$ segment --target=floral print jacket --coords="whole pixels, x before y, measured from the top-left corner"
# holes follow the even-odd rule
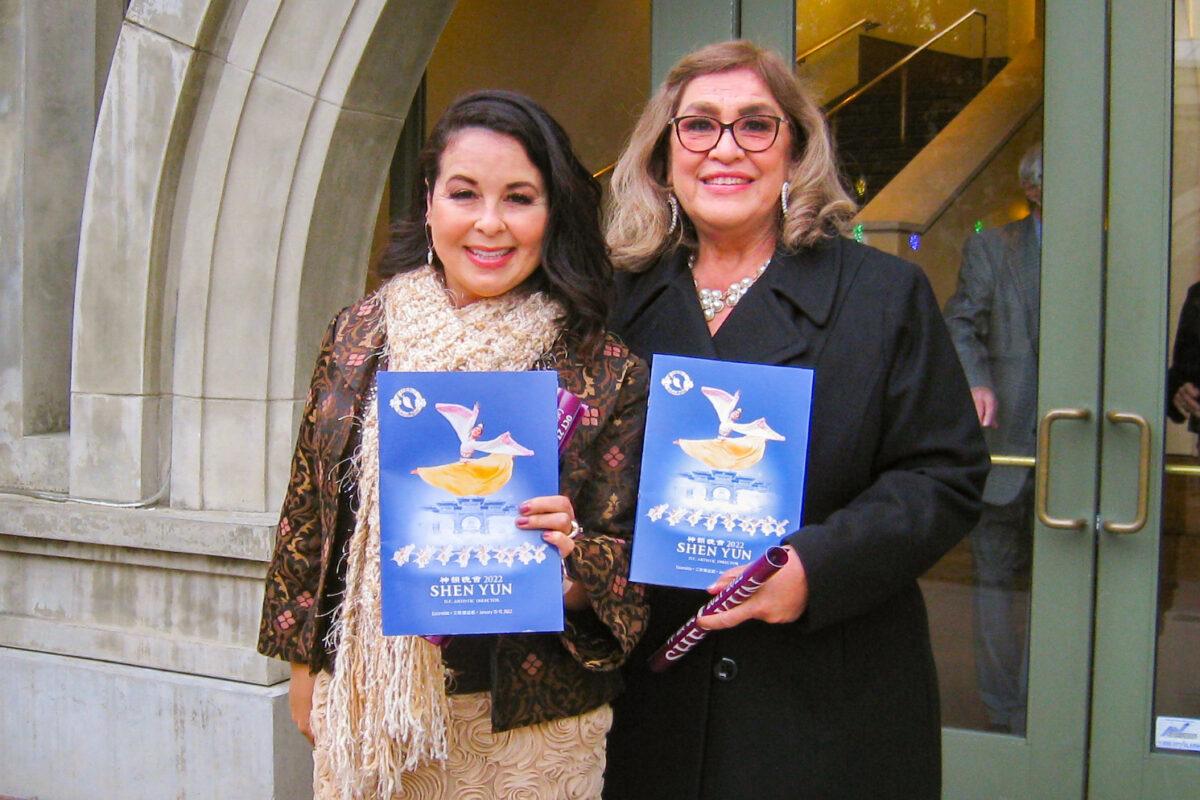
[[[586,587],[592,606],[586,611],[567,613],[563,634],[500,635],[492,648],[493,729],[499,731],[582,713],[613,699],[622,690],[618,669],[645,630],[648,614],[642,586],[627,581],[648,380],[647,367],[611,334],[595,357],[584,364],[560,346],[544,356],[540,365],[558,371],[560,386],[578,395],[589,407],[560,461],[560,492],[571,499],[584,533],[568,560],[568,573]],[[272,560],[268,568],[258,646],[262,654],[309,665],[314,671],[331,666],[323,643],[336,598],[328,595],[339,553],[334,552],[340,504],[347,502],[337,482],[365,400],[380,364],[384,341],[380,304],[369,297],[343,310],[330,324],[322,344],[300,428]]]

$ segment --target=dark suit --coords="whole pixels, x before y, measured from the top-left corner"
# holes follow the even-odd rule
[[[1033,216],[970,237],[965,244],[957,291],[946,304],[945,316],[970,386],[991,388],[997,399],[996,427],[984,430],[992,454],[1033,455],[1035,443],[1037,411],[1037,374],[1040,286],[1040,242]],[[1025,731],[1028,659],[1024,636],[1026,607],[1017,597],[1028,589],[1032,552],[1033,481],[1030,469],[1002,466],[993,469],[984,490],[985,507],[979,524],[971,534],[975,585],[973,600],[976,669],[981,695],[994,727],[1020,734]]]
[[[1176,408],[1173,401],[1175,395],[1185,382],[1200,387],[1200,282],[1190,286],[1181,310],[1174,343],[1171,363],[1168,373],[1168,383],[1166,395],[1166,412],[1169,418],[1176,422],[1189,422],[1189,430],[1195,433],[1200,432],[1197,428],[1198,419],[1190,419]]]
[[[626,667],[627,693],[619,699],[609,744],[606,798],[938,798],[940,790],[940,728],[937,685],[924,604],[916,580],[968,531],[977,517],[987,458],[960,366],[924,276],[911,264],[840,238],[796,255],[778,255],[713,337],[708,332],[682,252],[646,272],[619,276],[614,327],[637,354],[670,353],[728,360],[814,367],[815,376],[804,526],[789,538],[806,570],[811,591],[807,610],[796,623],[777,625],[752,622],[712,635],[664,674],[645,670],[646,657],[705,600],[703,592],[651,588],[651,627]]]
[[[970,387],[990,387],[997,397],[997,425],[984,431],[991,452],[1012,455],[1033,455],[1037,420],[1037,371],[1040,295],[1040,242],[1032,216],[970,237],[965,243],[957,290],[945,306],[946,321]],[[984,494],[985,503],[1001,505],[1011,502],[1026,483],[1028,470],[1017,467],[998,467],[990,473]]]

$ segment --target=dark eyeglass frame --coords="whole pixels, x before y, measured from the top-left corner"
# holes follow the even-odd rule
[[[707,153],[718,146],[725,132],[729,132],[735,144],[745,152],[763,152],[770,149],[777,140],[781,126],[789,121],[786,118],[768,114],[750,114],[742,115],[730,122],[725,123],[714,117],[702,114],[674,116],[668,122],[668,126],[673,127],[680,145],[689,152],[702,153]],[[774,132],[769,143],[762,147],[754,148],[746,147],[738,138],[734,126],[746,119],[771,119],[775,124]],[[684,142],[679,123],[689,119],[702,119],[709,120],[719,127],[719,132],[713,144],[708,147],[697,149],[690,147]]]

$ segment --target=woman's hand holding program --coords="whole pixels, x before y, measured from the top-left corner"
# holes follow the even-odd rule
[[[542,539],[556,548],[561,558],[566,559],[575,548],[573,531],[578,529],[572,504],[569,498],[560,495],[529,498],[519,508],[520,515],[516,521],[516,526],[523,529],[543,531]]]
[[[531,530],[542,530],[542,539],[556,548],[564,562],[575,549],[575,539],[581,534],[570,499],[562,495],[533,497],[521,504],[519,510],[521,515],[516,521],[516,527]],[[578,582],[565,578],[563,583],[564,605],[569,610],[584,609],[588,604],[586,592]]]

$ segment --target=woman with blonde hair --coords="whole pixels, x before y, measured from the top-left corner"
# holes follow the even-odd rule
[[[710,45],[680,59],[646,108],[614,172],[607,238],[619,273],[611,325],[639,356],[667,353],[733,361],[809,367],[815,374],[802,525],[783,539],[791,555],[787,565],[745,604],[700,622],[714,633],[666,672],[651,673],[646,658],[705,601],[705,593],[650,586],[651,627],[626,666],[627,692],[616,705],[604,796],[611,798],[937,798],[940,793],[940,728],[937,687],[925,610],[916,579],[973,527],[988,462],[968,389],[929,284],[917,267],[838,235],[856,209],[839,182],[833,145],[822,113],[780,57],[743,40]],[[737,574],[733,569],[708,589],[714,593]]]

